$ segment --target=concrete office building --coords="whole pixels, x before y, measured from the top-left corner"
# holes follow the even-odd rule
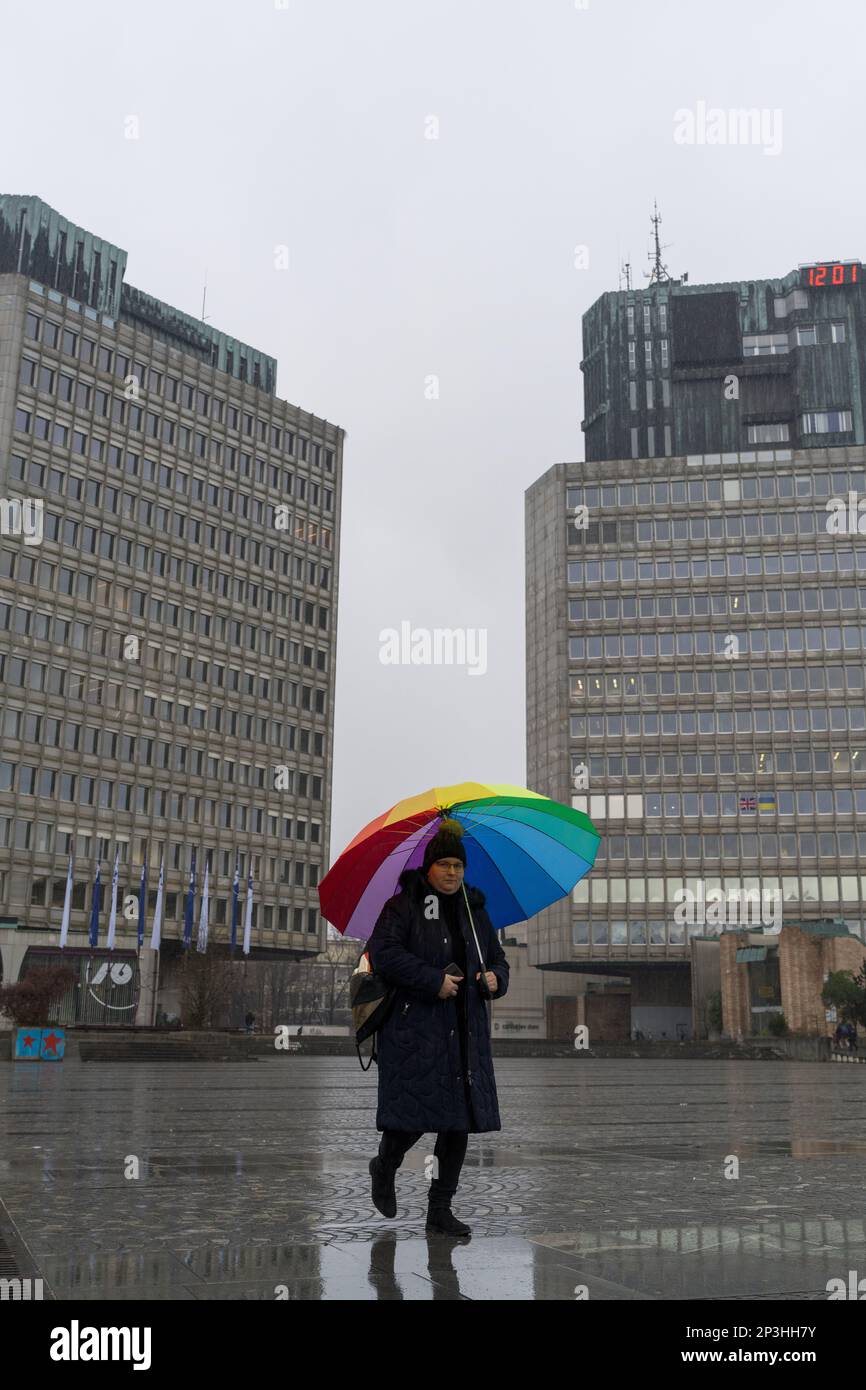
[[[16,979],[27,948],[56,948],[70,853],[75,857],[69,953],[79,952],[84,973],[95,864],[100,863],[104,898],[99,945],[104,946],[113,861],[119,852],[121,895],[136,894],[146,853],[152,916],[161,861],[165,867],[164,961],[178,948],[192,849],[197,851],[196,926],[206,860],[210,867],[210,941],[227,942],[235,864],[240,866],[242,907],[248,873],[254,880],[253,952],[314,956],[326,942],[315,889],[328,861],[343,430],[275,396],[275,360],[127,284],[125,252],[68,221],[35,197],[1,196],[0,206],[0,662],[3,695],[0,734],[0,949],[4,979]],[[137,967],[135,926],[120,916],[115,961],[126,959],[130,970],[115,972],[117,1021],[147,1020],[156,1003],[147,949]]]
[[[866,540],[847,504],[840,525],[834,499],[866,498],[866,449],[855,446],[804,451],[780,448],[674,458],[557,464],[526,491],[528,779],[532,788],[587,810],[604,834],[596,870],[571,896],[542,914],[528,938],[530,962],[542,968],[608,974],[629,980],[631,1031],[672,1038],[701,1029],[692,1012],[692,940],[720,930],[701,919],[702,893],[767,894],[757,911],[763,917],[779,894],[783,921],[840,920],[862,940],[866,905]],[[690,900],[695,921],[676,919]]]
[[[588,461],[735,452],[778,444],[805,450],[866,441],[866,357],[860,347],[866,334],[866,281],[860,261],[805,264],[778,279],[702,285],[661,278],[644,287],[603,294],[583,316],[583,346],[585,455]]]

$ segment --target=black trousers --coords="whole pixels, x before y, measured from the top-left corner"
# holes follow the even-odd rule
[[[468,1131],[443,1131],[438,1134],[434,1148],[434,1154],[438,1161],[438,1176],[433,1178],[430,1189],[430,1199],[435,1202],[437,1198],[450,1198],[456,1192],[468,1144]],[[393,1130],[386,1129],[382,1133],[379,1149],[379,1155],[384,1165],[395,1170],[399,1167],[406,1153],[422,1136],[424,1132]]]

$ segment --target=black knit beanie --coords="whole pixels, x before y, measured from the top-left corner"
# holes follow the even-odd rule
[[[441,858],[458,858],[466,866],[466,852],[462,843],[463,827],[457,820],[445,819],[435,835],[426,846],[423,862],[423,871],[426,873],[430,866]]]

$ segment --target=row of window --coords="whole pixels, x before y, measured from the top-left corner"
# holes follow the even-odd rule
[[[762,832],[725,832],[710,834],[609,835],[602,838],[594,867],[613,862],[643,862],[647,860],[731,860],[760,858],[793,860],[820,858],[825,861],[839,858],[866,857],[866,832],[836,831],[782,833]]]
[[[571,894],[576,903],[592,902],[594,906],[621,903],[676,906],[681,900],[677,895],[687,888],[697,896],[702,889],[705,893],[712,887],[722,887],[725,891],[780,892],[782,903],[810,904],[822,900],[829,903],[848,902],[857,903],[866,899],[866,875],[785,875],[777,877],[708,879],[672,877],[650,877],[608,878],[591,876],[578,883]]]
[[[645,337],[650,335],[652,331],[652,308],[655,307],[657,318],[657,333],[666,334],[668,326],[668,307],[666,303],[660,303],[653,305],[645,302],[642,307],[643,319],[643,332]],[[626,310],[627,316],[627,330],[630,337],[635,335],[635,305],[628,305]]]
[[[206,779],[262,789],[273,788],[317,800],[322,798],[323,777],[278,765],[270,767],[216,756],[181,742],[168,742],[139,735],[124,734],[99,726],[92,726],[7,708],[3,712],[3,736],[84,754],[130,765],[178,771]],[[56,770],[0,760],[0,791],[15,791],[28,795],[53,796],[56,791]]]
[[[569,660],[690,656],[715,656],[734,661],[742,656],[810,652],[866,651],[866,627],[847,625],[822,627],[751,629],[726,634],[723,630],[595,637],[569,637]]]
[[[306,497],[306,480],[263,460],[211,439],[182,425],[178,428],[169,420],[160,421],[158,417],[114,398],[111,410],[111,425],[132,433],[141,433],[154,441],[149,447],[156,449],[158,440],[213,465],[222,472],[232,472],[279,489],[302,500]],[[15,431],[82,457],[123,469],[127,474],[170,487],[180,493],[194,495],[201,477],[194,474],[191,479],[184,471],[121,447],[62,418],[53,418],[29,409],[29,403],[15,409]],[[333,491],[323,488],[325,510],[333,510]],[[318,506],[319,484],[310,482],[310,498]],[[96,390],[96,406],[100,407],[101,397],[110,402],[109,394]],[[107,408],[101,413],[107,417]]]
[[[650,543],[677,541],[697,541],[802,535],[832,535],[845,533],[830,528],[839,524],[838,514],[826,511],[769,511],[694,517],[658,517],[642,520],[621,519],[589,522],[585,527],[568,524],[568,543],[591,545]]]
[[[866,573],[866,549],[838,549],[829,547],[819,552],[811,550],[777,553],[770,552],[746,554],[734,552],[716,556],[695,556],[670,559],[614,559],[569,561],[567,568],[568,584],[596,585],[602,580],[606,583],[657,582],[664,579],[699,579],[752,576],[807,575],[819,573]]]
[[[148,643],[137,653],[129,641],[140,642],[134,635],[21,605],[14,606],[0,601],[0,629],[83,650],[115,660],[141,660],[145,665],[200,682],[212,681],[216,687],[236,690],[265,699],[275,698],[282,702],[288,690],[288,704],[297,704],[297,682],[286,683],[277,677],[275,683],[276,695],[269,693],[272,682],[256,673],[201,660],[154,643]],[[277,660],[325,673],[329,669],[328,650],[276,636],[274,650]],[[180,609],[153,597],[144,610],[136,598],[132,602],[139,615],[152,621],[180,627]],[[11,577],[1,563],[8,553],[0,550],[0,577]],[[79,596],[93,598],[92,576],[84,576],[91,580],[88,592]],[[187,631],[196,631],[191,617],[186,624]],[[200,625],[201,635],[210,635],[210,629]]]
[[[280,709],[298,706],[298,682],[256,673],[197,658],[188,653],[179,653],[152,642],[141,643],[134,635],[112,632],[99,626],[10,605],[0,601],[0,632],[7,631],[83,651],[112,660],[126,660],[150,672],[160,672],[198,683],[212,682],[216,688],[228,689],[252,696],[259,701],[274,702]],[[301,684],[301,709],[320,714],[326,714],[327,693],[324,689]],[[161,621],[163,605],[160,600],[150,600],[151,621]],[[186,723],[204,717],[204,708],[180,701],[181,708],[197,710]],[[14,684],[14,668],[10,668],[9,684]],[[291,642],[289,647],[298,648],[299,643]],[[130,647],[129,643],[139,643],[138,647]]]
[[[287,643],[292,640],[275,634],[271,628],[241,621],[222,613],[205,611],[150,597],[147,591],[127,588],[120,594],[114,585],[114,597],[128,606],[116,605],[121,612],[188,633],[216,639],[225,644],[282,661],[287,660]],[[283,595],[289,602],[289,612],[285,615],[298,623],[312,626],[316,618],[315,604],[297,595]],[[61,594],[71,595],[80,591],[82,576],[92,594],[94,576],[60,567],[60,577],[68,577],[68,587],[58,589]],[[318,627],[327,630],[329,611],[324,607],[318,607]],[[10,626],[10,605],[6,604],[4,624]],[[97,595],[101,591],[97,580]]]
[[[635,619],[704,616],[711,615],[740,616],[746,613],[766,614],[812,612],[866,609],[866,588],[844,588],[829,587],[821,589],[797,589],[775,590],[751,589],[744,592],[690,592],[667,595],[628,596],[605,598],[569,599],[568,616],[570,621],[595,622],[611,619]]]
[[[668,370],[670,365],[669,354],[669,341],[665,338],[658,340],[658,365],[662,371]],[[645,338],[643,359],[645,371],[650,374],[654,369],[654,345],[652,340]],[[628,342],[628,366],[630,375],[635,373],[637,368],[637,351],[635,342]]]
[[[824,498],[847,495],[848,491],[866,492],[866,471],[854,470],[762,474],[744,473],[739,476],[711,477],[702,476],[668,480],[610,482],[567,486],[567,503],[569,510],[582,504],[590,508],[689,505],[710,502],[765,499]]]
[[[98,459],[130,476],[153,482],[161,494],[172,490],[172,483],[182,477],[183,485],[174,489],[193,502],[217,508],[260,525],[267,523],[272,530],[275,526],[275,506],[242,490],[210,482],[200,475],[175,474],[174,470],[116,445],[110,445],[98,454]],[[35,487],[96,506],[102,505],[116,514],[121,514],[120,502],[123,497],[123,515],[136,515],[141,524],[153,526],[153,517],[161,511],[143,498],[124,493],[93,478],[83,476],[37,458],[28,459],[16,454],[10,458],[10,477]],[[319,507],[320,491],[318,484],[310,483],[308,496],[306,479],[283,472],[284,495],[294,495],[296,500],[314,507]],[[333,492],[324,488],[322,495],[326,511],[333,511]],[[169,523],[161,519],[156,529],[166,529]],[[85,454],[86,450],[77,448],[73,436],[73,452]]]
[[[656,384],[653,378],[648,377],[645,382],[645,391],[646,407],[651,410],[656,408]],[[661,407],[670,407],[671,401],[671,385],[669,377],[663,377],[661,381]],[[630,409],[634,411],[638,410],[638,382],[632,379],[629,383],[629,401]]]
[[[175,872],[189,876],[192,848],[188,838],[167,841],[138,835],[132,840],[122,832],[113,830],[109,836],[46,821],[36,821],[31,836],[31,849],[38,853],[53,853],[63,859],[64,871],[69,856],[92,865],[95,859],[104,866],[112,866],[116,854],[121,865],[133,863],[140,866],[146,859],[155,875],[162,863],[167,874]],[[253,853],[233,845],[227,848],[197,850],[197,862],[202,873],[206,861],[212,873],[231,879],[237,863],[241,883],[246,883],[248,873],[252,874],[255,884],[262,882],[279,882],[302,887],[318,885],[321,868],[320,864],[298,859],[282,859],[270,854]],[[14,831],[8,831],[7,836],[11,842],[15,837]],[[311,853],[306,846],[295,853]]]
[[[794,347],[844,343],[846,339],[845,323],[841,321],[823,321],[823,322],[797,325],[787,333],[743,335],[743,357],[787,354]]]
[[[814,666],[805,667],[783,666],[772,668],[755,667],[698,671],[690,670],[675,671],[613,672],[589,675],[571,675],[569,698],[603,698],[617,702],[622,698],[639,698],[680,694],[697,694],[766,693],[771,690],[779,694],[810,691],[862,691],[864,687],[864,670],[862,666]]]
[[[702,934],[706,928],[699,926],[688,926],[665,920],[623,921],[608,922],[596,920],[591,923],[584,921],[577,921],[572,923],[572,945],[580,946],[591,944],[598,945],[674,945],[685,946],[687,930],[689,937]]]
[[[181,699],[174,700],[134,686],[94,677],[87,673],[0,654],[0,680],[10,688],[62,697],[68,700],[96,705],[108,710],[121,710],[156,720],[174,722],[183,727],[211,731],[264,744],[269,742],[281,748],[324,756],[324,734],[245,711],[236,711],[219,704],[197,705]]]
[[[591,922],[583,921],[572,923],[572,944],[576,946],[595,945],[663,945],[684,945],[687,938],[707,933],[706,926],[689,924],[683,925],[663,920],[600,921],[596,919]],[[849,921],[848,926],[863,938],[863,924]]]
[[[333,450],[244,410],[242,406],[205,391],[197,386],[130,357],[33,311],[28,311],[25,321],[25,336],[27,340],[41,343],[44,348],[55,350],[103,373],[113,374],[126,384],[132,378],[132,390],[162,397],[166,401],[195,412],[237,433],[256,439],[272,448],[320,467],[324,456],[325,470],[333,471],[335,455]],[[254,371],[257,376],[260,367],[255,363]]]
[[[29,835],[30,849],[37,853],[70,856],[89,864],[96,860],[103,865],[103,889],[110,882],[111,868],[116,854],[120,865],[144,863],[145,857],[157,875],[160,863],[168,873],[174,870],[188,873],[191,848],[187,841],[166,842],[139,836],[135,844],[122,834],[113,838],[65,828],[56,828],[54,822],[35,821]],[[319,881],[321,865],[302,859],[290,860],[231,848],[227,849],[206,849],[197,859],[203,874],[205,858],[212,876],[218,872],[231,880],[237,863],[240,881],[246,883],[247,872],[252,872],[255,882],[277,882],[298,887],[315,887]],[[5,826],[0,826],[0,837],[7,848],[13,846],[17,836],[13,821],[7,819]],[[156,891],[151,889],[151,906],[155,905]],[[63,903],[63,887],[59,891],[59,906]],[[138,891],[138,879],[131,891]],[[56,881],[65,886],[65,877]]]
[[[866,706],[815,706],[808,707],[743,708],[730,711],[712,709],[700,711],[688,710],[597,715],[571,714],[569,718],[570,738],[668,737],[780,732],[866,731]]]
[[[311,843],[320,843],[321,826],[319,822],[290,818],[236,801],[227,802],[208,797],[62,771],[22,767],[19,782],[26,778],[27,794],[100,809],[230,829],[285,839],[306,840],[309,826]],[[0,848],[10,846],[20,850],[31,849],[32,821],[21,818],[15,822],[14,840],[0,840]],[[9,819],[0,816],[0,834],[8,833]],[[19,795],[25,795],[19,784]]]
[[[150,546],[117,532],[45,510],[42,522],[45,540],[140,571],[151,572],[158,577],[176,579],[188,587],[198,588],[202,582],[201,573],[204,567],[185,556]],[[218,529],[206,525],[200,533],[200,522],[189,518],[190,540],[198,531],[202,538],[202,544],[226,556],[289,576],[292,558],[288,551],[278,552],[276,547],[225,528]],[[307,545],[324,545],[330,549],[332,536],[314,522],[296,517],[292,530],[293,538]]]
[[[713,819],[761,815],[812,817],[819,815],[859,816],[866,812],[866,789],[823,789],[777,790],[771,793],[737,792],[661,792],[578,795],[572,798],[573,808],[585,812],[593,820],[685,819],[703,817]]]
[[[0,874],[0,905],[17,906],[27,903],[31,906],[46,906],[63,907],[67,880],[33,877],[28,894],[23,876]],[[313,907],[292,907],[279,904],[258,904],[254,899],[251,925],[254,931],[260,925],[265,930],[317,933],[319,927],[319,910]],[[73,882],[70,910],[91,913],[94,887],[85,881]],[[231,920],[231,898],[210,897],[209,919],[212,926],[227,926]],[[164,894],[163,922],[184,920],[185,894],[168,892]],[[157,893],[149,892],[148,923],[152,923]],[[107,900],[106,885],[100,884],[100,915],[104,914]],[[134,883],[119,890],[117,899],[122,902],[121,893],[137,892],[138,885]]]
[[[27,553],[27,548],[16,551],[0,546],[0,577],[66,596],[75,596],[122,613],[129,613],[129,587],[82,570],[60,566]],[[328,609],[319,607],[318,614],[311,600],[302,601],[284,590],[277,591],[223,571],[201,566],[199,576],[202,590],[246,607],[259,608],[287,619],[296,614],[295,620],[308,625],[326,629]],[[329,588],[330,570],[308,561],[306,568],[306,582],[314,586],[318,572],[321,587]],[[294,556],[293,579],[305,583],[305,566],[302,557]],[[180,582],[184,572],[181,557],[170,557],[170,570],[178,570],[170,576]],[[277,638],[277,652],[282,639]]]
[[[607,778],[617,781],[627,778],[654,779],[662,776],[676,779],[711,776],[716,778],[744,774],[771,775],[804,775],[866,771],[866,746],[851,750],[846,747],[817,748],[809,747],[790,749],[777,748],[754,751],[651,754],[647,753],[572,755],[572,775],[574,779],[579,769],[587,774],[589,782]]]
[[[274,702],[281,708],[298,706],[298,682],[211,662],[149,642],[142,643],[134,634],[112,631],[103,627],[0,601],[0,630],[83,651],[115,661],[124,660],[154,671],[199,683],[212,683],[215,687],[249,695],[260,701]],[[301,684],[301,709],[321,714],[326,712],[327,693],[324,689]],[[151,598],[149,615],[152,622],[163,622],[163,610],[172,606]],[[287,643],[291,661],[300,663],[300,644],[292,639]],[[312,666],[313,648],[304,646],[305,664]],[[277,656],[280,646],[286,648],[285,639],[277,639]],[[325,670],[327,661],[321,661],[317,669]],[[325,653],[317,650],[317,657],[326,657]],[[229,631],[235,636],[230,620]]]

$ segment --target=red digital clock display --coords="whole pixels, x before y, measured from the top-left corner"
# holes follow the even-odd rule
[[[855,284],[860,283],[862,276],[862,263],[853,261],[822,263],[801,267],[801,284],[811,287],[825,287]]]

